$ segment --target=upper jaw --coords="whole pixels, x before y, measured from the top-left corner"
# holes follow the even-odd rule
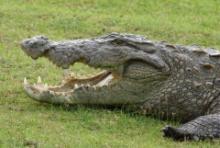
[[[42,53],[37,50],[34,50],[28,47],[27,46],[25,43],[27,41],[23,41],[20,45],[22,50],[29,56],[33,59],[35,60],[39,58],[40,57]]]
[[[20,46],[23,51],[29,56],[31,56],[32,59],[36,59],[40,57],[49,49],[50,45],[51,42],[49,41],[48,40],[46,37],[42,36],[38,36],[28,39],[24,39],[24,40],[20,42]]]

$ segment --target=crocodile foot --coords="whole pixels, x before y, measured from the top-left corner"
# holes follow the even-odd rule
[[[169,126],[167,126],[162,129],[162,130],[164,134],[164,137],[172,138],[177,141],[196,140],[194,141],[204,140],[204,137],[203,136],[199,136],[188,132],[187,131],[176,128]]]

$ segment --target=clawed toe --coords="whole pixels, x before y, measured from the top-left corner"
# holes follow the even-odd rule
[[[191,135],[181,130],[170,126],[167,126],[162,129],[162,130],[164,134],[164,137],[173,138],[175,140],[182,141],[187,139],[191,139]]]
[[[174,130],[176,129],[172,127],[167,125],[168,126],[165,126],[162,130],[164,134],[164,137],[176,137],[177,133],[178,134],[176,130]]]

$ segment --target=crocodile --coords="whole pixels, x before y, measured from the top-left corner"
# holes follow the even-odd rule
[[[194,45],[189,46],[170,44],[164,41],[153,41],[141,35],[128,34],[124,33],[112,33],[102,36],[85,39],[69,40],[57,41],[49,40],[46,36],[40,35],[25,39],[21,43],[21,49],[29,56],[35,60],[41,57],[47,58],[54,64],[63,69],[67,69],[76,62],[81,62],[93,68],[98,68],[104,71],[91,77],[79,78],[73,76],[64,79],[57,85],[53,86],[42,83],[41,77],[38,78],[38,82],[34,84],[30,84],[25,77],[24,82],[24,89],[28,96],[37,101],[55,104],[82,104],[122,106],[138,113],[155,116],[161,119],[178,119],[182,125],[175,127],[168,125],[162,129],[164,136],[177,140],[201,140],[220,137],[220,52],[212,48],[206,48]]]

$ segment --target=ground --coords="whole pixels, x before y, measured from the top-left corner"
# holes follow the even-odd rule
[[[169,139],[163,138],[160,129],[167,124],[178,124],[177,122],[171,121],[160,121],[153,118],[127,113],[117,109],[111,110],[105,108],[78,106],[73,107],[57,106],[46,104],[42,104],[35,102],[26,96],[22,88],[22,82],[25,75],[31,82],[35,81],[39,75],[47,82],[55,84],[62,76],[63,71],[44,59],[34,62],[20,50],[19,43],[23,38],[40,34],[46,35],[55,40],[82,38],[101,35],[112,32],[126,32],[145,35],[152,39],[159,40],[165,40],[172,43],[187,44],[196,44],[204,46],[214,47],[220,49],[220,1],[214,0],[184,0],[180,1],[176,0],[132,0],[56,0],[51,1],[47,0],[0,0],[0,147],[23,147],[26,145],[32,146],[36,144],[40,147],[146,147],[150,148],[159,147],[178,147],[182,148],[189,147],[219,147],[220,140],[199,142],[175,142]],[[78,64],[72,68],[79,74],[91,73],[94,71],[80,64]]]

